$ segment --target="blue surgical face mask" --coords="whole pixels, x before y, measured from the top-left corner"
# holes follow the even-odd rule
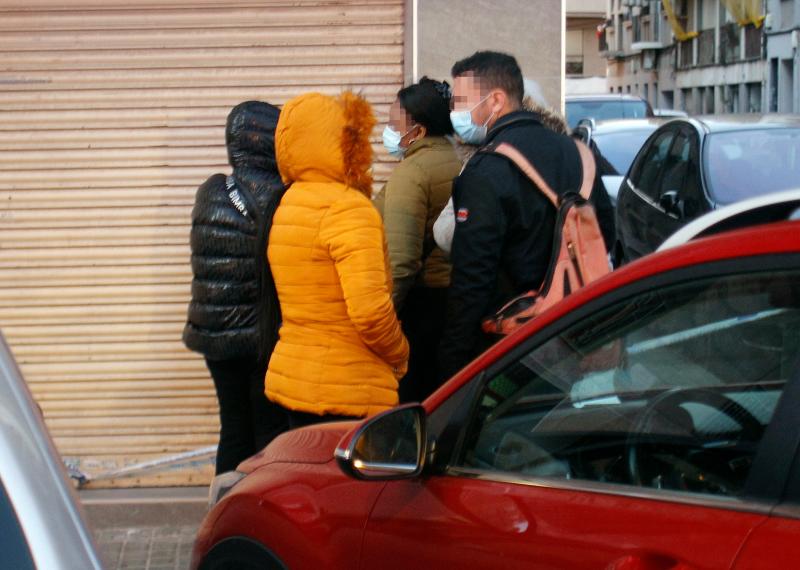
[[[406,149],[400,148],[400,142],[403,136],[391,127],[388,124],[384,129],[382,137],[384,146],[389,153],[391,155],[397,158],[402,158]]]
[[[384,129],[382,137],[384,146],[391,155],[397,158],[403,158],[403,157],[407,149],[400,146],[401,140],[417,126],[415,123],[406,133],[401,134],[388,125]]]
[[[494,111],[486,120],[483,125],[474,125],[471,114],[473,110],[487,99],[489,94],[469,109],[457,111],[451,111],[450,116],[452,125],[456,134],[464,143],[471,144],[481,144],[486,138],[488,129],[487,124],[494,115]]]

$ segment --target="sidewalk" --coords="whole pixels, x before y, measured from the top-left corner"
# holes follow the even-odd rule
[[[193,542],[198,526],[159,526],[157,527],[137,527],[104,529],[94,533],[101,558],[107,570],[188,570]]]
[[[80,491],[79,496],[94,534],[101,557],[107,570],[186,570],[189,565],[192,545],[199,524],[206,512],[207,488],[203,487],[91,490]]]

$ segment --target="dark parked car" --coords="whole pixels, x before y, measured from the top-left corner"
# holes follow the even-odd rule
[[[653,116],[652,108],[646,100],[636,96],[624,94],[602,94],[598,95],[574,95],[566,97],[566,117],[570,129],[574,129],[581,120],[590,118],[596,120],[630,118],[644,118]]]
[[[602,173],[602,178],[612,204],[616,204],[618,191],[623,179],[636,155],[650,134],[665,122],[665,119],[655,118],[643,119],[617,119],[597,121],[593,119],[583,119],[573,131],[573,134],[592,148],[600,153],[613,168],[613,172]]]
[[[638,154],[619,190],[616,213],[617,241],[613,254],[617,263],[630,261],[654,251],[675,231],[710,210],[751,197],[800,187],[800,115],[727,115],[670,120],[651,135]]]
[[[322,424],[285,433],[237,468],[202,524],[194,547],[192,567],[204,570],[281,569],[525,569],[703,569],[796,568],[800,555],[800,413],[800,222],[785,222],[708,238],[638,261],[584,287],[491,348],[421,404],[398,407],[363,421]]]

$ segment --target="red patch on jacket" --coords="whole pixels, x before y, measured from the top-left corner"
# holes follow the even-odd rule
[[[469,214],[469,210],[466,208],[460,208],[457,212],[456,218],[457,222],[465,222],[468,218]]]

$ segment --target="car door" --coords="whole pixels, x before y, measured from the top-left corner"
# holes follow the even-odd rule
[[[444,422],[435,410],[430,417],[434,424],[444,423],[431,472],[427,477],[387,483],[371,513],[365,531],[361,568],[661,568],[730,568],[748,535],[765,522],[787,479],[786,445],[798,437],[791,404],[782,398],[783,391],[797,384],[797,355],[800,351],[800,261],[796,256],[754,257],[677,271],[639,281],[582,307],[532,337],[463,387]]]
[[[772,512],[770,517],[750,534],[735,563],[734,570],[752,570],[764,568],[796,568],[800,557],[800,543],[797,539],[800,534],[800,454],[797,450],[800,445],[800,441],[796,436],[794,440],[786,439],[777,460],[792,464],[792,469],[789,475],[781,503]],[[797,407],[800,402],[800,384],[794,382],[786,391],[783,398],[785,406],[788,410],[782,419],[789,433],[793,432],[792,426],[798,422]],[[775,419],[776,428],[779,420]]]
[[[650,225],[658,211],[659,181],[676,133],[675,127],[665,126],[653,134],[635,159],[628,176],[623,182],[618,194],[616,213],[616,222],[618,242],[621,249],[617,256],[617,262],[633,260],[653,251],[649,244],[652,240]]]
[[[647,247],[653,252],[670,236],[679,229],[709,209],[707,200],[704,196],[700,180],[698,140],[697,135],[691,127],[685,125],[676,134],[669,151],[658,183],[657,206],[651,211],[652,217],[647,227]]]

